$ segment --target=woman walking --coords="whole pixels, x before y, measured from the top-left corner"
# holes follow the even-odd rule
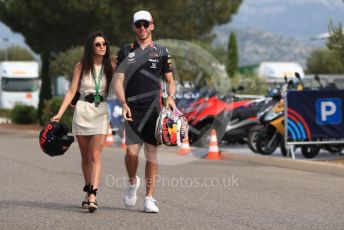
[[[80,98],[75,106],[72,125],[72,131],[78,142],[82,160],[81,165],[84,177],[85,184],[83,191],[87,193],[82,203],[82,208],[88,208],[89,212],[94,212],[97,208],[96,196],[98,188],[101,169],[101,154],[104,146],[105,140],[109,125],[109,120],[108,109],[106,100],[112,76],[114,71],[114,67],[111,61],[109,43],[102,32],[92,32],[85,41],[83,58],[75,67],[72,81],[69,89],[65,96],[58,112],[51,120],[58,123],[78,90],[80,94]]]

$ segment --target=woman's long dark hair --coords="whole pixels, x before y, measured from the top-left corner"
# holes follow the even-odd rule
[[[109,42],[108,41],[105,36],[101,31],[95,31],[97,32],[92,32],[87,38],[84,45],[84,52],[83,56],[81,60],[81,65],[82,67],[80,75],[80,81],[82,77],[82,76],[87,74],[91,72],[93,74],[95,70],[94,69],[94,42],[96,37],[100,37],[104,38],[105,42]],[[114,72],[114,70],[111,63],[110,51],[110,47],[109,44],[106,48],[106,52],[104,56],[102,61],[103,67],[103,71],[106,77],[106,92],[107,94],[109,90],[109,86]]]

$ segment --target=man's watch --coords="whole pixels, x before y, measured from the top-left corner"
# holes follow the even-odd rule
[[[176,100],[176,97],[173,95],[167,95],[172,98],[174,99],[172,100]]]

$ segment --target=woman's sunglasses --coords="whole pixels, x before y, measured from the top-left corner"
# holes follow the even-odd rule
[[[104,42],[102,43],[98,42],[94,44],[96,47],[101,47],[102,46],[107,47],[109,44],[109,42]]]
[[[134,26],[138,29],[139,29],[143,26],[146,30],[149,26],[150,24],[150,22],[142,20],[143,21],[138,21],[134,23]]]

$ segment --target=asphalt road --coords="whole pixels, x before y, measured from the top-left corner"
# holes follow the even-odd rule
[[[106,147],[103,154],[103,164],[101,184],[97,198],[100,208],[93,214],[79,208],[84,195],[82,191],[83,184],[78,147],[75,142],[64,156],[52,158],[42,154],[38,144],[38,133],[0,129],[0,229],[280,229],[344,229],[344,193],[344,181],[342,177],[279,168],[225,160],[219,161],[211,161],[190,157],[182,157],[175,154],[175,149],[159,148],[160,175],[155,197],[161,212],[157,214],[147,214],[143,212],[143,203],[144,191],[143,187],[139,188],[137,205],[133,208],[126,208],[122,202],[126,174],[123,162],[124,151],[117,147]],[[143,159],[141,157],[138,175],[142,177],[144,173]]]

